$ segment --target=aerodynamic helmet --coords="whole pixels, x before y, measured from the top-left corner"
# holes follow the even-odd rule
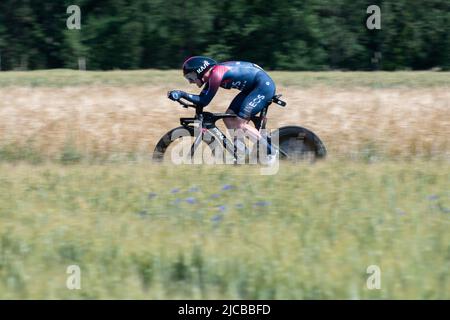
[[[186,79],[194,82],[197,78],[203,82],[202,78],[213,66],[218,65],[216,61],[210,58],[202,56],[194,56],[187,59],[183,64],[183,74]]]

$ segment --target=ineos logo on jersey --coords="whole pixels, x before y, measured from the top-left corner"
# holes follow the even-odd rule
[[[195,71],[199,74],[206,69],[206,67],[210,65],[208,61],[205,60],[203,66],[202,66]]]
[[[255,107],[266,97],[263,95],[259,95],[254,99],[253,100],[253,101],[249,103],[250,106]]]

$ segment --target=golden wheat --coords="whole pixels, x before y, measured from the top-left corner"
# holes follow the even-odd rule
[[[192,116],[192,110],[185,110],[166,98],[166,92],[174,87],[167,83],[167,86],[129,86],[123,87],[98,85],[92,86],[52,88],[38,87],[12,87],[0,89],[0,144],[32,145],[45,155],[51,157],[57,156],[68,142],[73,143],[81,153],[106,156],[121,153],[150,154],[159,138],[168,130],[179,125],[179,116]],[[446,87],[428,88],[334,88],[327,86],[304,87],[278,87],[278,92],[283,94],[289,105],[284,109],[273,105],[269,111],[269,128],[292,124],[302,125],[316,132],[334,155],[347,155],[373,147],[379,152],[390,156],[441,155],[448,157],[450,148],[450,94]],[[235,93],[222,90],[207,109],[210,111],[223,112]],[[192,90],[192,87],[180,87],[185,90]]]

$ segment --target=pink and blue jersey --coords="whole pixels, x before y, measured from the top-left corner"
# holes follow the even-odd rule
[[[236,89],[241,91],[233,100],[230,107],[239,117],[247,119],[261,111],[271,100],[275,93],[275,85],[273,81],[265,71],[257,65],[249,62],[238,61],[222,62],[212,68],[208,81],[199,95],[186,94],[183,98],[197,105],[206,106],[210,103],[220,87],[227,89]]]

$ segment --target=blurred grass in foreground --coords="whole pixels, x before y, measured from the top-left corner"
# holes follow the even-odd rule
[[[450,299],[450,203],[448,162],[433,161],[391,162],[374,163],[327,161],[311,166],[283,166],[276,176],[260,176],[258,169],[251,166],[239,167],[171,167],[138,165],[64,166],[49,164],[39,166],[0,164],[0,299],[108,298],[167,299],[193,298],[220,299]],[[66,285],[66,267],[74,264],[81,267],[81,290],[67,290]],[[381,269],[381,290],[367,290],[368,265],[378,265]]]
[[[158,85],[170,83],[177,85],[187,85],[180,70],[162,70],[110,71],[81,71],[65,69],[56,69],[52,70],[28,71],[23,72],[17,71],[0,72],[0,86],[62,87],[71,86],[105,85],[118,86],[151,85]],[[305,88],[317,86],[349,87],[394,88],[402,87],[406,88],[431,87],[449,87],[450,72],[415,71],[385,72],[342,72],[338,71],[324,72],[300,72],[278,71],[268,71],[270,75],[278,85],[287,86],[297,86]]]

